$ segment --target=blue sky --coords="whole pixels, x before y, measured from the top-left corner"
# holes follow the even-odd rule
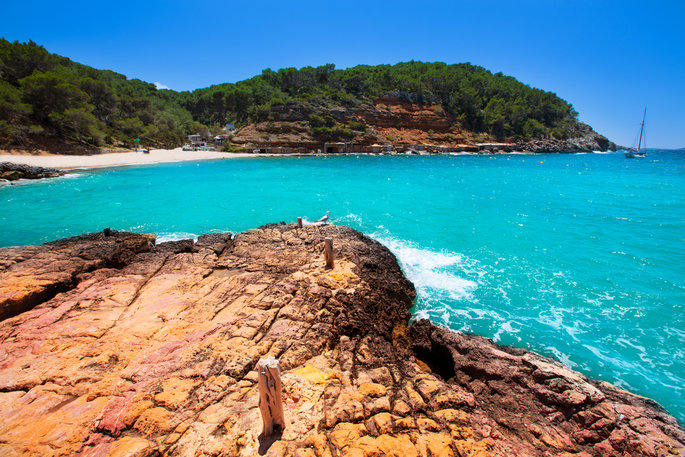
[[[648,147],[685,148],[685,1],[521,0],[421,1],[273,1],[269,0],[180,2],[174,1],[61,2],[25,0],[21,2],[5,2],[0,17],[0,36],[12,41],[31,39],[51,51],[97,68],[114,70],[131,78],[160,83],[176,90],[187,90],[249,78],[268,68],[300,67],[334,63],[337,68],[414,60],[454,63],[468,62],[509,75],[531,86],[551,91],[573,104],[581,120],[619,144],[631,146],[636,137],[643,110],[647,105]]]

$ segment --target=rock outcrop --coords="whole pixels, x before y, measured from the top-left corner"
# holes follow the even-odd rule
[[[581,152],[617,150],[617,145],[610,141],[605,137],[600,135],[593,131],[589,131],[579,136],[567,139],[539,139],[517,144],[517,150],[537,153],[560,152]]]
[[[60,176],[64,173],[56,169],[32,166],[21,164],[16,164],[8,162],[0,162],[0,181],[12,181],[20,179],[35,179],[50,178]]]
[[[394,92],[371,102],[350,106],[335,106],[327,108],[293,102],[272,106],[270,113],[270,121],[247,125],[239,130],[230,140],[235,146],[249,150],[260,149],[275,153],[278,147],[288,152],[308,152],[322,149],[324,141],[341,141],[355,146],[388,145],[399,151],[424,146],[423,150],[436,153],[454,151],[479,151],[478,145],[503,141],[485,133],[476,133],[461,128],[459,120],[447,113],[440,103],[419,103]],[[525,151],[533,153],[594,151],[616,150],[617,146],[585,124],[578,123],[568,139],[542,138],[529,141],[516,141],[510,137],[507,150]],[[336,122],[337,127],[346,129],[346,137],[317,137],[309,125],[310,116],[329,117]],[[364,126],[362,130],[349,129],[349,125]]]
[[[198,239],[152,245],[150,236],[110,232],[79,237],[40,246],[0,249],[0,295],[12,310],[0,324],[0,455],[58,456],[151,455],[425,456],[600,455],[661,456],[685,454],[685,433],[674,419],[648,400],[588,379],[555,362],[523,350],[499,347],[485,338],[449,332],[424,321],[408,325],[415,292],[386,248],[349,228],[330,225],[297,227],[280,223],[237,234],[210,234]],[[280,359],[286,427],[279,435],[262,437],[255,364],[269,355]],[[326,271],[321,250],[325,236],[334,238],[335,268]]]

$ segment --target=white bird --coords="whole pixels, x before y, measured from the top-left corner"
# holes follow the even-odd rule
[[[325,216],[324,216],[315,222],[327,222],[329,219],[330,211],[327,211]]]

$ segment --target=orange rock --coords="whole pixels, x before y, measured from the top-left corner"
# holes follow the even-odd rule
[[[329,225],[297,227],[293,224],[269,226],[235,235],[217,234],[152,247],[150,236],[129,234],[90,235],[36,247],[0,249],[0,306],[17,314],[0,321],[0,455],[106,456],[121,455],[343,456],[556,455],[560,453],[639,456],[685,453],[685,435],[675,420],[646,401],[604,383],[596,383],[553,361],[519,349],[502,348],[478,336],[456,334],[422,321],[407,326],[416,293],[387,249],[348,228]],[[286,428],[278,435],[264,438],[258,404],[256,363],[269,354],[280,358]],[[324,237],[335,238],[336,270],[325,270],[320,247]],[[414,361],[418,357],[435,371],[423,371]]]
[[[160,407],[155,407],[146,410],[141,414],[134,424],[134,428],[143,434],[149,436],[159,435],[170,431],[177,425],[172,412]]]
[[[429,433],[427,434],[423,434],[419,436],[417,446],[421,450],[421,454],[434,457],[454,457],[454,452],[452,448],[452,439],[450,435],[446,434]]]
[[[423,433],[434,431],[440,431],[441,428],[439,424],[433,420],[428,418],[418,418],[417,423],[419,430]]]
[[[346,423],[338,423],[330,433],[330,443],[338,449],[343,450],[361,437],[367,434],[367,432],[364,426],[358,424]]]
[[[179,408],[187,401],[190,394],[200,381],[189,379],[171,378],[164,381],[162,385],[163,391],[155,396],[155,401],[162,406],[169,409],[174,410]]]
[[[373,424],[373,428],[374,432],[373,435],[377,436],[380,434],[387,434],[392,432],[393,428],[393,421],[392,417],[389,413],[385,412],[374,415],[367,423]]]
[[[360,385],[358,390],[361,395],[368,397],[375,398],[383,396],[386,394],[387,390],[383,385],[375,383],[369,383],[371,382]]]
[[[384,456],[391,457],[418,457],[418,452],[415,446],[406,435],[394,436],[383,434],[376,438],[368,436],[363,437],[355,441],[351,446],[351,450],[358,450],[362,452],[360,455],[367,457],[380,457]]]
[[[393,408],[393,412],[396,414],[401,416],[405,416],[411,412],[411,409],[407,403],[402,400],[397,400],[394,404]]]
[[[114,442],[108,452],[109,457],[125,457],[137,455],[145,455],[149,453],[145,452],[153,449],[153,444],[147,440],[142,438],[130,437],[124,437]]]
[[[436,411],[436,416],[442,421],[453,424],[464,425],[468,423],[468,416],[466,412],[458,410],[452,409],[445,409],[443,410]]]

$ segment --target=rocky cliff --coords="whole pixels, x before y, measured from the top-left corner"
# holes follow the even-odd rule
[[[0,455],[59,456],[152,455],[425,456],[661,456],[685,454],[685,433],[674,419],[649,400],[589,379],[557,363],[524,350],[500,347],[485,338],[449,332],[424,321],[407,325],[415,294],[389,250],[349,228],[329,225],[297,227],[280,223],[237,234],[213,234],[190,240],[155,245],[151,236],[106,231],[38,246],[0,249],[0,402]],[[262,437],[255,368],[259,359],[272,355],[281,362],[286,427],[279,435]],[[321,250],[325,236],[334,239],[335,269],[325,270]]]
[[[485,133],[477,133],[461,128],[459,120],[447,114],[441,104],[420,104],[390,94],[368,103],[363,103],[353,107],[337,106],[326,108],[298,103],[276,105],[270,109],[271,121],[245,125],[230,139],[233,145],[247,150],[260,149],[276,152],[276,148],[283,148],[297,152],[323,150],[323,143],[329,141],[342,141],[356,146],[387,145],[400,151],[421,146],[428,152],[478,151],[478,144],[507,141],[505,151],[548,152],[572,152],[602,150],[616,150],[616,145],[584,124],[579,123],[571,138],[563,139],[542,138],[530,141],[496,138]],[[322,136],[312,129],[310,120],[312,116],[328,118],[332,132]]]

